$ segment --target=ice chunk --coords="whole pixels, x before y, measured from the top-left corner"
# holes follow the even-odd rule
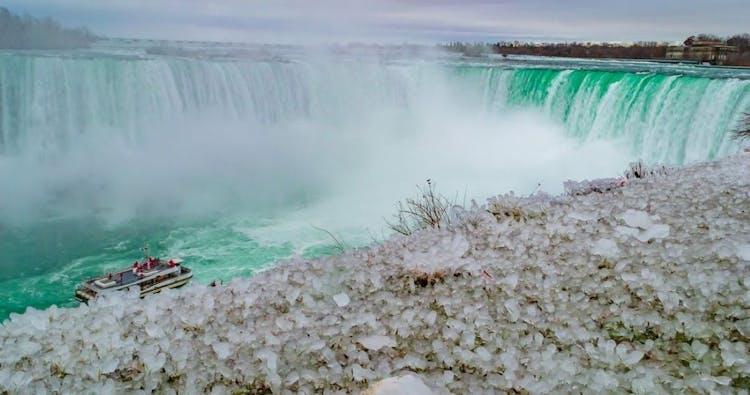
[[[271,333],[267,333],[265,336],[265,340],[267,345],[277,345],[281,344],[281,342],[279,338],[275,336]]]
[[[646,229],[650,228],[652,224],[652,220],[650,216],[646,212],[633,210],[630,209],[621,215],[621,218],[628,226],[636,228]]]
[[[513,290],[515,290],[516,286],[518,285],[519,277],[517,274],[513,273],[508,275],[504,278],[504,282]]]
[[[145,330],[148,335],[152,338],[159,338],[163,336],[164,332],[162,328],[157,323],[153,322],[150,322],[145,325]]]
[[[10,384],[14,387],[20,389],[24,387],[30,383],[33,379],[33,375],[22,371],[16,371],[11,378]]]
[[[275,321],[276,326],[277,326],[283,331],[287,331],[291,330],[294,326],[294,324],[290,321],[282,317],[278,317]]]
[[[32,308],[28,308],[25,314],[28,318],[30,322],[34,329],[38,330],[43,331],[47,330],[49,320],[46,312],[37,310]]]
[[[146,346],[141,349],[140,355],[144,365],[151,371],[158,371],[164,364],[166,360],[166,356],[164,354],[159,352],[158,346],[151,345],[153,346]]]
[[[404,254],[404,262],[411,267],[421,271],[437,271],[459,267],[465,264],[462,258],[470,248],[468,240],[461,234],[456,233],[449,238],[446,237],[436,240],[430,244],[430,248],[413,251],[406,251]]]
[[[480,359],[485,362],[488,362],[492,360],[492,356],[488,350],[484,347],[480,346],[475,351],[475,352]]]
[[[461,345],[466,347],[471,348],[474,346],[475,342],[475,335],[473,331],[474,330],[468,329],[462,333],[461,340]]]
[[[592,250],[592,254],[598,255],[609,258],[613,258],[618,256],[620,252],[619,248],[617,247],[617,243],[610,239],[598,239],[594,244]]]
[[[430,310],[426,317],[425,318],[425,323],[426,323],[431,326],[435,323],[437,318],[437,314],[434,310]]]
[[[626,226],[618,226],[614,229],[619,233],[626,236],[632,236],[637,237],[638,233],[639,235],[639,230],[637,229]]]
[[[219,343],[214,343],[212,346],[217,355],[220,360],[223,360],[227,358],[230,354],[231,353],[230,344],[225,342],[217,342]]]
[[[661,239],[669,236],[670,231],[670,227],[665,224],[655,224],[648,229],[641,231],[636,237],[639,241],[646,242],[652,239]]]
[[[110,357],[110,358],[102,360],[99,364],[99,370],[104,374],[108,374],[113,372],[117,369],[118,365],[118,361],[115,359]]]
[[[631,389],[633,393],[640,394],[650,394],[662,392],[657,390],[657,385],[652,374],[648,374],[641,377],[632,380],[631,385]]]
[[[449,384],[447,383],[452,383],[454,380],[455,375],[452,371],[446,370],[444,370],[442,375],[442,379],[444,383]]]
[[[420,378],[414,375],[406,375],[404,376],[388,378],[377,382],[362,393],[362,395],[401,395],[405,394],[416,395],[431,395],[434,393],[425,385]]]
[[[702,381],[710,381],[716,383],[720,385],[726,386],[730,384],[732,380],[730,377],[722,376],[703,376],[699,379]]]
[[[395,347],[397,343],[393,338],[387,336],[377,335],[373,335],[359,338],[358,342],[367,349],[371,350],[376,351],[384,347]]]
[[[370,370],[362,367],[358,364],[354,364],[352,367],[352,375],[355,381],[361,381],[374,379],[376,377],[374,373]]]
[[[520,307],[516,300],[512,299],[511,300],[507,300],[504,304],[506,308],[510,318],[511,322],[516,322],[520,317]]]
[[[661,239],[669,236],[670,230],[669,225],[663,224],[657,224],[653,222],[653,218],[649,216],[647,212],[632,210],[628,210],[619,217],[629,226],[617,226],[615,230],[619,233],[632,236],[642,242],[646,242],[652,239]]]
[[[604,389],[613,389],[617,387],[618,381],[616,377],[612,372],[608,372],[603,370],[596,370],[593,376],[593,380],[594,388],[600,391]]]
[[[737,256],[741,259],[746,261],[750,261],[750,244],[746,244],[738,247],[737,252]]]
[[[275,372],[277,368],[278,355],[270,349],[266,348],[257,352],[257,357],[266,362],[266,366],[269,372]]]
[[[579,221],[590,221],[598,219],[599,216],[594,213],[588,212],[583,212],[573,211],[568,214],[568,217]]]
[[[739,342],[734,343],[725,340],[720,343],[719,347],[721,351],[721,357],[724,362],[724,366],[730,367],[736,364],[744,364],[748,362],[748,356],[746,344]]]
[[[40,344],[36,342],[28,341],[19,342],[18,347],[21,355],[26,356],[30,356],[35,354],[39,352],[42,348]]]
[[[708,352],[709,348],[709,347],[698,340],[693,340],[691,347],[692,352],[696,359],[700,359]]]
[[[347,306],[350,302],[350,298],[349,297],[346,293],[342,292],[333,296],[333,298],[336,303],[339,307],[343,307]]]
[[[644,352],[639,350],[629,351],[618,346],[616,349],[617,353],[621,360],[624,365],[628,366],[632,366],[638,363],[642,359],[645,354]]]

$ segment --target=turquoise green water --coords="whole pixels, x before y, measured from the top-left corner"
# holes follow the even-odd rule
[[[110,43],[94,50],[78,52],[0,52],[0,319],[31,306],[72,305],[72,291],[80,280],[126,266],[139,256],[139,247],[147,241],[156,255],[182,257],[201,283],[250,275],[294,254],[314,257],[338,252],[338,245],[326,231],[348,246],[360,246],[388,236],[383,219],[391,215],[395,202],[416,192],[416,185],[432,178],[444,194],[480,199],[510,190],[528,194],[540,183],[546,191],[558,192],[564,179],[613,176],[634,159],[675,164],[720,157],[737,151],[740,145],[729,136],[750,106],[750,75],[747,71],[631,62],[573,61],[522,58],[473,61],[451,58],[401,59],[312,54],[280,49],[271,56],[213,56],[201,47],[195,56],[147,55],[144,43],[127,46]]]
[[[152,252],[161,256],[181,256],[195,272],[195,281],[206,284],[214,280],[227,281],[235,277],[246,277],[266,268],[276,261],[296,253],[311,258],[338,252],[338,246],[332,241],[323,240],[301,251],[295,251],[292,242],[271,243],[256,240],[227,224],[212,223],[178,224],[129,223],[114,229],[105,229],[93,223],[61,222],[42,227],[32,227],[19,230],[3,230],[0,235],[3,258],[3,269],[0,273],[0,298],[3,302],[2,317],[6,317],[11,312],[21,312],[28,306],[44,308],[50,305],[73,306],[77,304],[71,297],[71,292],[81,280],[126,267],[133,261],[140,258],[139,250],[147,242]]]

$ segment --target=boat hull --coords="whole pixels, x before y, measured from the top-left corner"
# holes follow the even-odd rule
[[[192,279],[193,273],[189,268],[182,267],[179,274],[173,277],[169,277],[154,284],[147,286],[136,284],[130,286],[107,290],[101,290],[98,292],[93,291],[90,287],[82,286],[77,289],[75,293],[75,299],[81,302],[86,303],[94,299],[103,294],[110,294],[118,292],[127,291],[133,287],[140,287],[140,297],[142,298],[146,296],[158,293],[165,289],[179,288],[187,284]]]

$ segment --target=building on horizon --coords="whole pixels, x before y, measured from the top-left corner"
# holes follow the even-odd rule
[[[693,37],[689,37],[682,46],[671,46],[667,48],[666,55],[666,59],[671,60],[681,60],[692,61],[702,63],[709,63],[715,65],[721,65],[726,62],[730,53],[735,53],[738,51],[737,47],[728,45],[719,40],[698,40]]]

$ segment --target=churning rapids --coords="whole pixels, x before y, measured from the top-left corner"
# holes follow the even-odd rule
[[[464,59],[423,49],[374,47],[307,50],[290,47],[246,46],[109,41],[89,50],[69,52],[0,51],[0,319],[31,306],[68,305],[73,288],[81,279],[117,268],[137,258],[138,248],[146,241],[161,255],[182,256],[195,271],[197,283],[252,275],[281,259],[297,255],[309,258],[338,251],[328,231],[347,246],[360,246],[389,237],[382,220],[394,213],[394,202],[417,193],[416,186],[431,178],[442,193],[463,203],[512,190],[523,196],[538,190],[560,193],[563,180],[614,176],[636,159],[677,165],[728,156],[741,148],[729,135],[750,105],[750,75],[747,71],[652,63],[519,58]]]

